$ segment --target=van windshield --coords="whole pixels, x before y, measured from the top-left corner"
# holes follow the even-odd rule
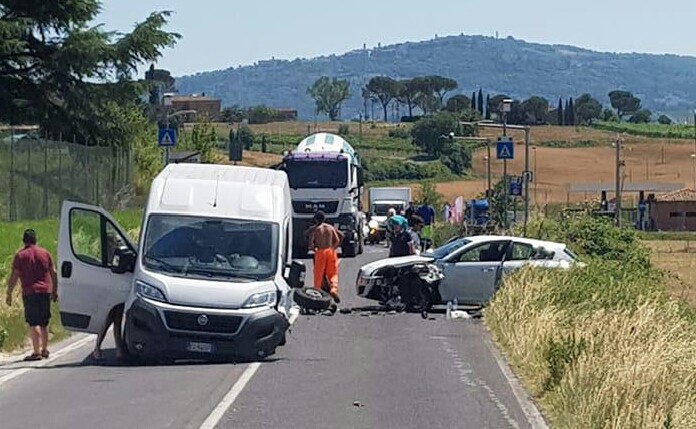
[[[396,213],[400,213],[403,209],[403,204],[380,204],[378,203],[373,205],[373,214],[377,216],[386,216],[390,208],[395,209]]]
[[[177,276],[196,277],[222,281],[259,280],[271,278],[276,273],[279,228],[276,223],[176,215],[151,215],[147,223],[143,249],[142,264],[150,270]]]

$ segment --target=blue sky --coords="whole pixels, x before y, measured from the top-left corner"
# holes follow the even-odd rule
[[[336,1],[332,0],[103,0],[103,10],[97,21],[108,29],[126,31],[154,10],[174,10],[169,29],[184,35],[176,47],[167,51],[157,67],[170,69],[175,76],[248,64],[271,57],[289,59],[343,52],[362,47],[364,43],[369,47],[408,41],[426,40],[438,35],[474,34],[511,36],[533,42],[567,44],[603,51],[623,52],[671,53],[696,56],[696,26],[692,24],[696,13],[696,2],[688,0],[587,0],[572,2],[561,0],[430,0],[422,1],[370,0]]]

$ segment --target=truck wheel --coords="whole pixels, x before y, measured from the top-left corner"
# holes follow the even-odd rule
[[[332,298],[328,293],[323,290],[305,287],[301,289],[295,289],[293,299],[300,307],[311,310],[326,310],[331,306]]]
[[[357,243],[352,245],[346,245],[342,246],[342,256],[347,257],[355,257],[358,252],[358,247]]]

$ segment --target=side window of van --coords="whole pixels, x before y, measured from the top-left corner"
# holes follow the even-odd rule
[[[94,211],[79,209],[73,209],[70,213],[70,235],[72,250],[75,256],[83,262],[93,265],[105,267],[110,267],[116,250],[127,246],[127,242],[114,225],[100,214]]]

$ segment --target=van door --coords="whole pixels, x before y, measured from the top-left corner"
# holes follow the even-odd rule
[[[109,313],[115,306],[125,303],[131,288],[133,276],[132,270],[121,274],[116,274],[111,270],[118,259],[113,257],[117,250],[130,250],[135,254],[136,248],[123,231],[106,211],[98,207],[66,201],[63,205],[61,213],[58,246],[58,292],[61,320],[64,327],[72,331],[92,333],[99,333],[106,322]]]

